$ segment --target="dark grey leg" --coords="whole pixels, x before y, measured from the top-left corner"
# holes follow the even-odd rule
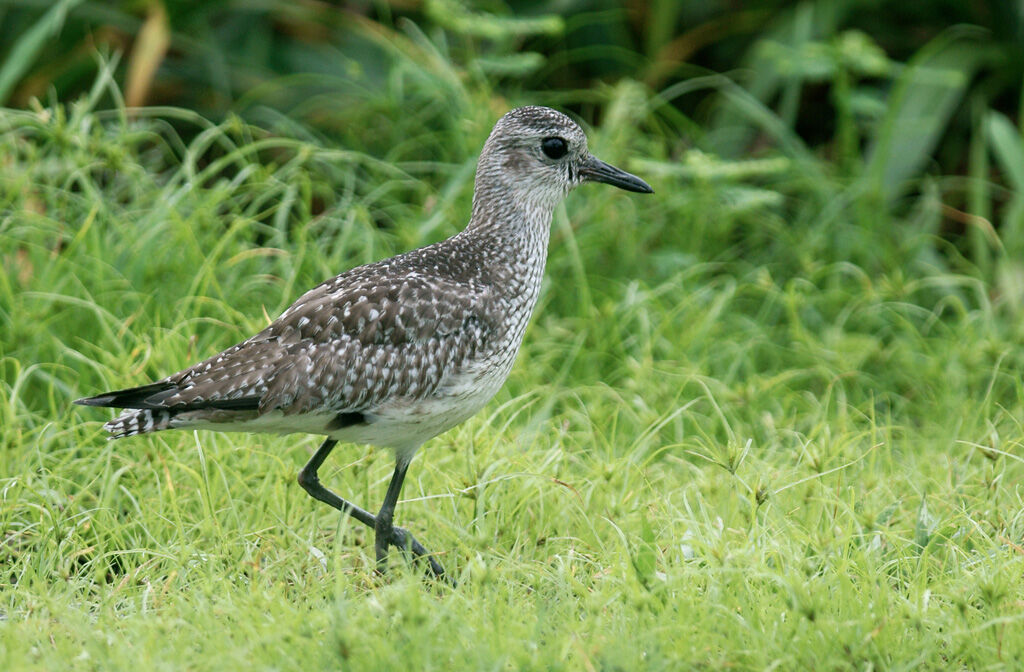
[[[318,470],[337,443],[335,439],[327,438],[299,473],[298,482],[312,497],[333,507],[375,530],[375,547],[379,571],[385,569],[387,549],[389,545],[411,552],[416,558],[426,558],[435,577],[444,578],[454,586],[454,581],[446,576],[443,568],[417,540],[402,528],[393,526],[393,514],[402,487],[409,462],[399,460],[380,512],[377,516],[343,499],[323,486],[318,477]]]
[[[424,558],[428,561],[431,571],[435,577],[444,579],[454,586],[454,580],[447,576],[443,568],[422,545],[404,529],[393,525],[393,514],[409,464],[409,460],[397,458],[396,467],[382,506],[376,517],[374,528],[376,533],[375,548],[379,572],[386,570],[386,562],[388,547],[393,546],[412,553],[416,558]]]
[[[360,522],[372,528],[376,526],[376,517],[367,511],[343,499],[323,486],[318,477],[318,470],[336,444],[336,440],[328,438],[318,449],[299,473],[298,480],[300,484],[312,497],[333,507],[351,516]]]

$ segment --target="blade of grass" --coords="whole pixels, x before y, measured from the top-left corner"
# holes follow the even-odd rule
[[[45,46],[47,41],[60,33],[68,13],[85,0],[58,0],[33,26],[18,39],[4,63],[0,68],[0,104],[7,102],[11,93],[18,82],[32,66]]]

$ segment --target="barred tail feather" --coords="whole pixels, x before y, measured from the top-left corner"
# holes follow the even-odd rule
[[[164,409],[133,409],[127,411],[118,417],[104,424],[104,428],[111,434],[110,439],[118,439],[141,434],[154,432],[170,428],[170,422],[173,414],[169,411]]]

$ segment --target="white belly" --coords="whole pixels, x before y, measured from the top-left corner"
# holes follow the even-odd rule
[[[482,363],[452,376],[445,384],[429,397],[417,401],[398,400],[367,413],[370,423],[343,428],[329,435],[333,438],[347,442],[370,444],[401,449],[419,445],[461,423],[479,412],[504,384],[515,357],[515,352],[496,363]]]

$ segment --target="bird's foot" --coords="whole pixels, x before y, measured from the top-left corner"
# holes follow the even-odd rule
[[[456,583],[445,571],[441,565],[426,548],[404,529],[393,525],[388,529],[377,530],[375,545],[378,572],[382,573],[386,571],[388,548],[393,547],[412,555],[415,561],[425,560],[429,565],[430,572],[434,578],[447,582],[454,587]]]

